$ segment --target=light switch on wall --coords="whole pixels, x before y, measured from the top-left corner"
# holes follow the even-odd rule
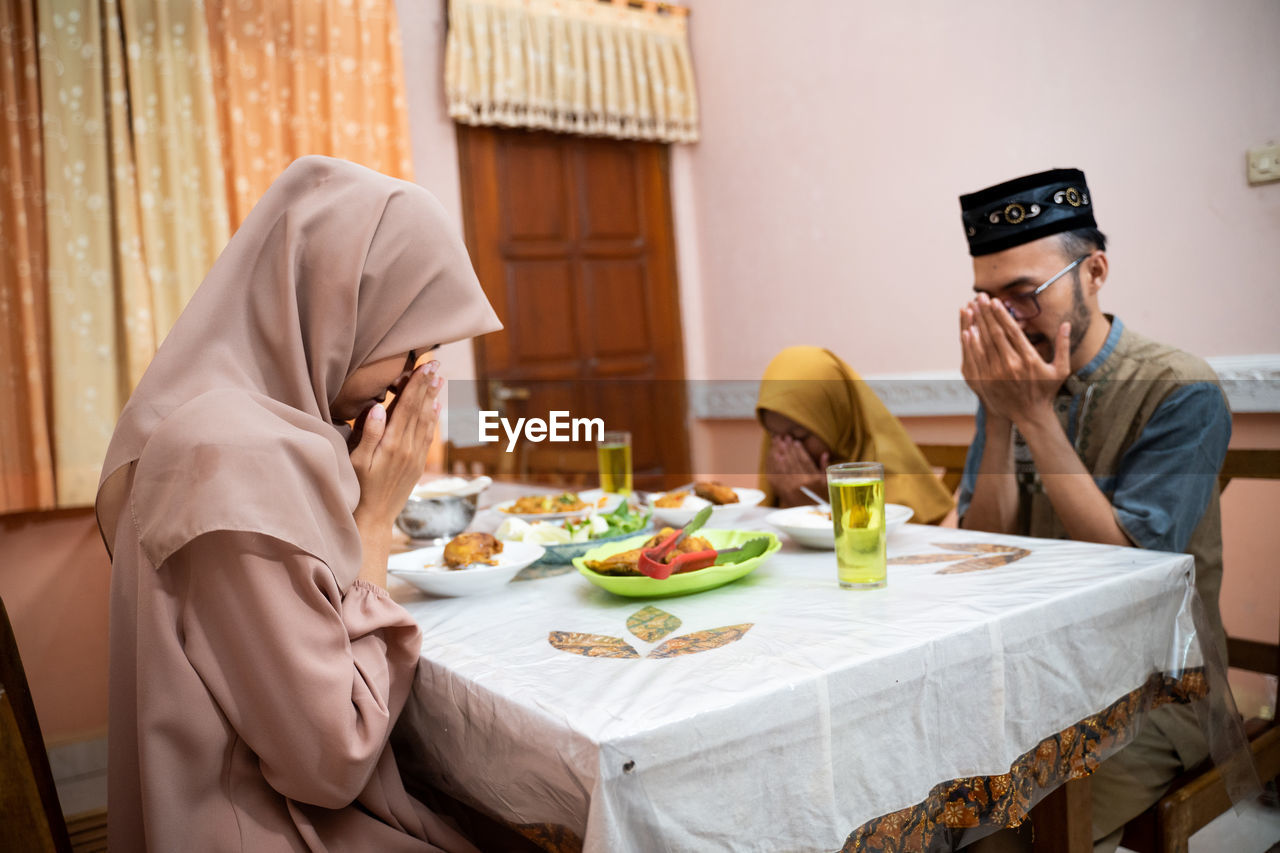
[[[1272,143],[1261,147],[1250,149],[1247,153],[1248,180],[1251,185],[1266,183],[1280,180],[1280,144]]]

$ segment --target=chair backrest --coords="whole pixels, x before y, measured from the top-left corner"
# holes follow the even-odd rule
[[[71,853],[70,843],[24,671],[6,610],[0,599],[0,850]]]
[[[949,492],[954,493],[961,481],[967,456],[968,446],[964,445],[925,444],[917,445],[927,461],[933,468],[943,469],[942,480],[944,485]]]
[[[1219,474],[1219,487],[1225,489],[1228,482],[1233,479],[1280,479],[1280,449],[1229,449]]]
[[[519,480],[576,489],[592,488],[599,485],[599,469],[597,452],[594,446],[589,446],[524,442],[520,451]]]
[[[516,452],[507,453],[501,442],[470,446],[458,446],[451,442],[446,445],[445,462],[447,472],[461,476],[488,475],[497,479],[512,479],[518,474],[518,461]]]
[[[1228,450],[1219,475],[1219,485],[1223,490],[1232,479],[1280,479],[1280,449],[1237,448]],[[918,447],[932,467],[943,469],[943,481],[947,488],[953,491],[958,486],[963,474],[968,449],[967,445],[933,444],[923,444]]]
[[[1225,488],[1231,480],[1257,479],[1280,480],[1280,449],[1248,449],[1228,449],[1219,477],[1220,488]],[[1280,675],[1280,634],[1276,643],[1265,643],[1232,637],[1227,637],[1229,666],[1265,674]]]

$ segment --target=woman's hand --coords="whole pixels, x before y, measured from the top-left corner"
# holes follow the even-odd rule
[[[825,451],[816,463],[801,442],[788,435],[775,435],[771,439],[769,452],[765,461],[765,476],[777,496],[779,506],[791,506],[812,503],[810,499],[800,490],[803,485],[822,495],[826,490],[825,470],[829,463],[829,453]]]
[[[364,547],[360,578],[385,586],[386,557],[389,551],[391,526],[426,467],[427,454],[434,436],[440,406],[439,393],[443,383],[438,362],[432,361],[414,371],[392,405],[390,413],[380,404],[375,405],[364,420],[363,431],[358,444],[350,455],[360,487],[360,498],[354,514]]]

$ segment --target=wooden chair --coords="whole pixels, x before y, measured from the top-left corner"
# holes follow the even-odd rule
[[[68,853],[72,850],[24,671],[6,610],[0,600],[0,850]]]
[[[593,488],[599,485],[599,472],[597,452],[594,446],[581,446],[558,444],[524,442],[521,449],[519,463],[519,480],[573,489]]]
[[[1189,837],[1232,806],[1222,776],[1209,760],[1181,775],[1159,802],[1127,825],[1122,845],[1140,853],[1186,853]],[[1244,723],[1250,751],[1259,778],[1265,782],[1280,776],[1280,727],[1275,720],[1250,719]],[[1280,479],[1280,450],[1237,449],[1228,451],[1220,476],[1221,486],[1233,479]],[[1274,644],[1228,637],[1228,663],[1231,667],[1280,676],[1280,639]]]
[[[942,481],[946,489],[953,494],[960,484],[963,475],[968,449],[968,445],[951,445],[927,444],[918,446],[928,463],[936,469],[943,469]]]
[[[507,453],[503,443],[494,443],[471,446],[458,446],[451,442],[446,445],[445,458],[446,469],[449,473],[461,476],[488,475],[496,479],[513,479],[518,473],[518,461],[516,452]]]

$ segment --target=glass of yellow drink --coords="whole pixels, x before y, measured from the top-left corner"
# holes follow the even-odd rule
[[[831,465],[827,470],[840,587],[847,589],[871,589],[884,587],[887,582],[886,557],[886,537],[884,507],[884,473],[882,464],[856,462]]]
[[[597,454],[601,488],[604,492],[628,495],[632,493],[632,469],[631,436],[628,431],[605,431],[597,445]]]

